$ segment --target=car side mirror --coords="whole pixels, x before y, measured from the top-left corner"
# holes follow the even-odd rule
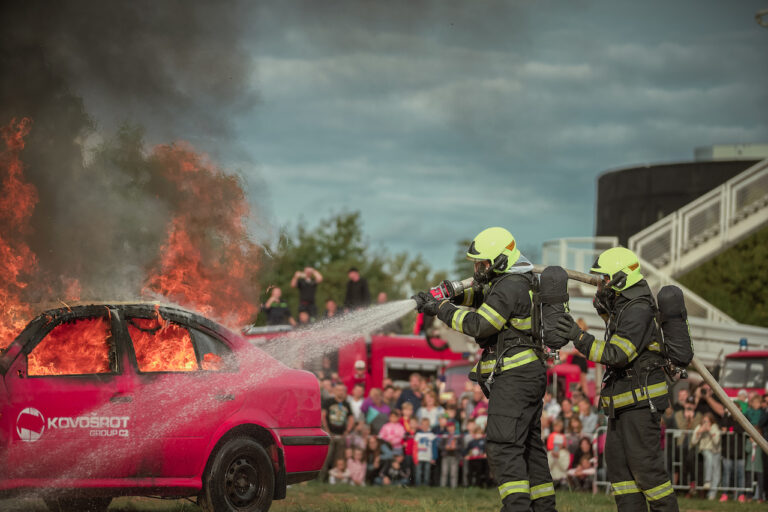
[[[24,378],[24,374],[23,370],[19,369],[17,372],[19,378]]]

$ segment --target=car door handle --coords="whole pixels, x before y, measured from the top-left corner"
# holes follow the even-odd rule
[[[133,398],[132,396],[126,395],[116,395],[110,398],[110,402],[115,403],[128,403],[132,402]]]
[[[213,396],[216,400],[224,402],[225,401],[234,401],[235,399],[235,395],[231,393],[226,393],[228,394],[217,394]]]

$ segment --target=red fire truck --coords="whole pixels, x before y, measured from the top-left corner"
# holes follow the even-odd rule
[[[755,391],[762,395],[766,393],[768,384],[768,350],[741,350],[727,355],[721,373],[720,384],[729,396],[736,397],[739,391],[743,389],[749,392]]]

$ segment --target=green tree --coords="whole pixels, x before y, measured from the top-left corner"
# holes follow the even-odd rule
[[[736,320],[743,323],[768,327],[768,274],[765,270],[768,266],[768,227],[761,230],[683,276],[679,278],[680,282]]]

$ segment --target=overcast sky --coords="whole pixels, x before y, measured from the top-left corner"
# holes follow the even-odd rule
[[[692,160],[694,147],[720,143],[768,142],[768,30],[755,23],[755,12],[768,6],[768,0],[748,1],[488,1],[440,2],[263,2],[257,7],[246,38],[255,62],[253,80],[260,104],[235,120],[237,136],[248,154],[239,164],[269,226],[309,224],[337,212],[359,210],[372,245],[423,253],[437,268],[451,269],[457,240],[470,237],[486,227],[497,225],[511,229],[521,247],[538,247],[543,241],[557,237],[593,235],[596,179],[605,170],[640,164]]]

